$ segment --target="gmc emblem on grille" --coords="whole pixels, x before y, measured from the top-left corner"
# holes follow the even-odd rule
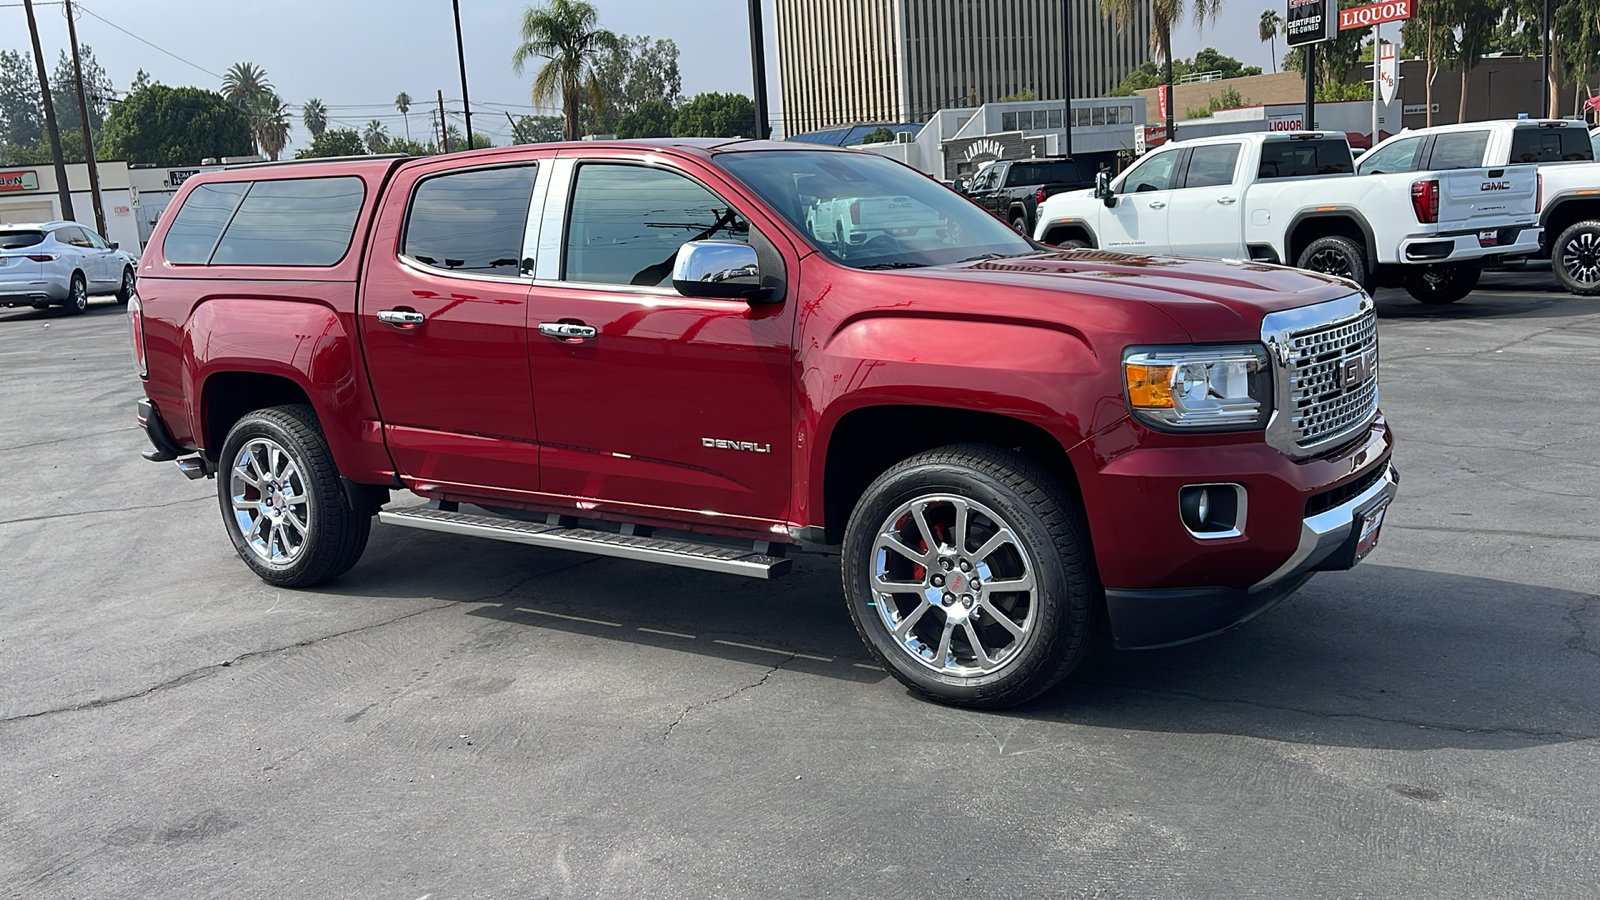
[[[1342,363],[1340,368],[1341,378],[1341,387],[1348,389],[1358,387],[1372,377],[1376,362],[1376,357],[1374,353],[1368,352],[1346,358]]]

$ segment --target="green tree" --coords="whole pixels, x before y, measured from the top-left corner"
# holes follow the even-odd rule
[[[1449,4],[1455,0],[1417,0],[1412,18],[1403,23],[1401,33],[1403,45],[1424,60],[1424,89],[1426,113],[1425,124],[1432,127],[1433,112],[1432,90],[1439,71],[1440,62],[1455,53],[1456,34],[1449,24]]]
[[[366,125],[362,133],[363,142],[370,152],[375,154],[386,152],[386,147],[390,142],[390,138],[383,123],[377,119],[372,119]]]
[[[617,124],[614,132],[619,138],[634,139],[668,137],[672,136],[679,112],[666,100],[654,99],[646,101],[622,117]]]
[[[397,94],[394,103],[395,107],[403,117],[405,130],[405,135],[408,140],[410,139],[409,130],[409,112],[413,103],[413,98],[407,93],[402,91]]]
[[[324,158],[367,155],[367,151],[363,143],[360,133],[353,129],[341,128],[326,130],[312,139],[311,145],[296,152],[295,159]]]
[[[136,92],[155,83],[151,75],[142,68],[138,69],[130,87],[130,93]]]
[[[1268,8],[1261,13],[1258,23],[1258,37],[1263,42],[1269,42],[1269,50],[1273,63],[1273,71],[1277,73],[1277,55],[1275,49],[1275,38],[1283,32],[1284,24],[1283,18],[1276,9]]]
[[[14,154],[39,143],[44,138],[45,126],[39,84],[31,54],[9,50],[0,52],[0,154],[0,158],[15,163]]]
[[[328,110],[324,103],[318,98],[310,98],[302,105],[302,120],[305,127],[314,139],[324,133],[328,124]]]
[[[564,119],[559,116],[525,116],[519,117],[512,122],[512,143],[519,145],[543,143],[562,141],[564,134]],[[669,119],[666,136],[670,136],[671,120]]]
[[[198,165],[205,158],[248,155],[253,147],[249,116],[218,93],[191,87],[169,87],[159,84],[152,84],[130,94],[111,111],[105,122],[102,152],[109,157],[125,159],[131,163],[171,167]]]
[[[70,55],[64,50],[59,52],[57,62],[50,76],[52,97],[65,153],[72,155],[78,161],[82,160],[81,122],[75,72]],[[92,49],[87,45],[80,45],[79,53],[91,134],[98,135],[103,127],[113,89],[112,82],[104,69],[95,59]],[[76,152],[67,150],[69,146],[76,148]]]
[[[1319,84],[1343,83],[1351,69],[1357,65],[1361,58],[1363,44],[1370,36],[1370,29],[1357,28],[1339,31],[1334,38],[1317,44],[1317,63],[1315,77]],[[1284,69],[1305,73],[1305,54],[1303,48],[1297,48],[1288,52],[1284,58]],[[1339,0],[1339,8],[1346,8],[1363,5],[1366,0]]]
[[[223,94],[231,102],[243,108],[248,108],[273,90],[264,69],[250,62],[243,62],[232,65],[225,73],[222,80]]]
[[[598,27],[598,15],[593,5],[582,0],[551,0],[548,6],[526,9],[521,26],[521,43],[512,55],[513,71],[520,76],[529,62],[541,58],[546,60],[534,77],[531,92],[532,103],[535,107],[559,101],[565,121],[565,137],[570,140],[580,137],[580,107],[585,94],[594,108],[605,108],[605,96],[594,70],[601,55],[619,45],[619,39],[611,32]]]
[[[419,157],[434,155],[439,152],[437,147],[431,144],[423,144],[413,139],[401,137],[390,139],[384,151],[388,153],[396,153]]]
[[[250,120],[257,147],[272,160],[278,160],[289,139],[290,128],[288,104],[275,93],[270,91],[257,97],[246,110]]]
[[[620,120],[652,101],[661,101],[672,107],[681,102],[681,76],[678,65],[679,50],[672,40],[654,40],[647,36],[620,36],[618,45],[605,51],[595,64],[595,78],[605,103],[601,109],[588,102],[584,104],[583,115],[596,133],[620,133]]]
[[[1151,27],[1150,48],[1153,56],[1164,61],[1163,79],[1169,99],[1166,123],[1168,135],[1175,135],[1174,118],[1174,104],[1170,102],[1174,80],[1171,47],[1171,34],[1173,26],[1185,14],[1185,0],[1104,0],[1101,6],[1103,15],[1116,21],[1119,32],[1125,32],[1128,26],[1137,18],[1138,12],[1148,4]],[[1214,23],[1220,10],[1221,0],[1192,0],[1193,20],[1196,27],[1201,30],[1209,19]]]
[[[1221,53],[1213,48],[1207,47],[1198,52],[1193,59],[1178,58],[1172,62],[1173,78],[1178,79],[1200,72],[1220,72],[1223,79],[1262,74],[1261,67],[1245,66],[1239,60]],[[1111,91],[1111,95],[1128,96],[1139,90],[1155,88],[1164,82],[1165,75],[1163,69],[1154,62],[1146,61],[1131,71],[1118,86]]]
[[[1014,102],[1031,101],[1037,99],[1037,91],[1031,88],[1028,88],[999,98],[998,102]]]
[[[1552,118],[1560,115],[1564,106],[1558,92],[1563,82],[1570,79],[1576,87],[1570,112],[1575,115],[1582,114],[1582,91],[1600,75],[1600,0],[1551,0],[1551,15],[1553,36],[1549,86],[1550,104],[1544,114]],[[1523,55],[1536,57],[1542,54],[1542,16],[1543,0],[1513,0],[1507,5],[1506,15],[1490,49],[1502,49]]]
[[[895,133],[886,127],[880,126],[864,135],[861,141],[862,144],[869,144],[892,143],[895,139]]]
[[[469,149],[483,149],[495,146],[491,138],[485,133],[474,131],[470,148],[465,145],[463,135],[459,127],[452,123],[448,127],[447,132],[449,136],[449,147],[452,152],[457,152]]]
[[[707,92],[695,96],[679,109],[673,132],[675,137],[724,137],[753,136],[755,132],[755,114],[752,100],[743,94]]]
[[[1458,0],[1452,5],[1454,14],[1450,22],[1457,34],[1454,63],[1460,69],[1461,91],[1457,122],[1466,122],[1466,107],[1468,80],[1471,71],[1477,67],[1505,13],[1503,9],[1493,7],[1481,0]]]

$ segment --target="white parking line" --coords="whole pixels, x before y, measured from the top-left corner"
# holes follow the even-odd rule
[[[741,643],[717,639],[715,643],[775,654],[808,659],[823,662],[833,662],[833,658],[802,653],[781,649]]]
[[[622,627],[621,623],[617,623],[571,615],[521,607],[514,607],[518,611],[562,619],[617,628]]]
[[[687,639],[697,639],[695,635],[643,627],[637,627],[638,631],[654,634],[677,637]]]

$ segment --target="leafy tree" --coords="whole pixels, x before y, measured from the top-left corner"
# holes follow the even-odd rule
[[[1456,34],[1449,24],[1449,5],[1454,0],[1417,0],[1416,7],[1412,18],[1403,23],[1401,33],[1403,45],[1414,52],[1420,51],[1424,62],[1424,86],[1426,115],[1425,124],[1431,127],[1433,117],[1432,88],[1439,71],[1440,61],[1455,53]]]
[[[253,149],[249,116],[218,93],[191,87],[169,87],[159,84],[151,84],[130,94],[113,109],[105,121],[102,152],[112,158],[123,158],[131,163],[173,167],[199,164],[202,159],[246,155]]]
[[[1270,42],[1269,51],[1273,60],[1274,74],[1277,70],[1277,55],[1275,49],[1275,39],[1284,29],[1284,22],[1283,18],[1276,9],[1270,8],[1263,11],[1258,22],[1258,37],[1263,42]]]
[[[1186,0],[1104,0],[1101,6],[1103,15],[1116,20],[1119,31],[1125,32],[1130,23],[1137,18],[1138,12],[1148,4],[1151,27],[1150,48],[1153,56],[1164,61],[1162,82],[1166,85],[1168,98],[1172,97],[1172,86],[1174,79],[1171,48],[1171,34],[1173,25],[1184,15]],[[1220,10],[1221,0],[1193,0],[1193,20],[1196,28],[1203,28],[1208,19],[1214,23]],[[1174,105],[1169,101],[1166,125],[1170,136],[1176,134],[1174,123]]]
[[[753,136],[755,132],[755,113],[752,101],[744,94],[707,92],[696,96],[679,109],[673,132],[676,137],[722,137]]]
[[[232,65],[225,73],[222,80],[223,94],[230,101],[241,107],[247,108],[274,90],[268,79],[264,69],[250,62],[243,62]]]
[[[520,145],[562,141],[564,134],[564,119],[559,116],[525,116],[519,117],[512,122],[512,143]],[[671,119],[668,121],[668,135],[670,135]]]
[[[559,100],[565,120],[565,138],[580,138],[580,106],[585,93],[595,108],[605,107],[605,94],[596,76],[595,67],[603,54],[619,45],[619,39],[611,32],[598,27],[598,15],[593,5],[582,0],[551,0],[548,6],[526,9],[521,26],[522,43],[512,54],[513,71],[520,76],[528,62],[540,58],[547,60],[535,75],[531,92],[533,105],[538,106]]]
[[[861,143],[866,144],[892,143],[895,139],[895,134],[890,129],[880,126],[863,136]]]
[[[288,104],[275,93],[270,91],[257,97],[246,110],[251,120],[251,127],[257,146],[272,160],[277,160],[288,142],[290,129]]]
[[[1198,52],[1193,59],[1178,58],[1172,62],[1173,77],[1178,79],[1200,72],[1220,72],[1222,78],[1234,78],[1262,74],[1261,68],[1256,66],[1245,66],[1237,59],[1220,53],[1213,48],[1207,47]],[[1132,94],[1136,91],[1154,88],[1163,83],[1164,75],[1163,68],[1151,61],[1146,61],[1130,72],[1110,94],[1124,96]]]
[[[1342,83],[1351,69],[1360,62],[1363,44],[1370,36],[1370,29],[1339,30],[1334,38],[1317,44],[1317,65],[1315,75],[1318,84]],[[1284,68],[1291,71],[1305,73],[1305,53],[1303,47],[1288,51],[1283,61]],[[1339,8],[1346,8],[1363,5],[1366,0],[1339,0]]]
[[[487,134],[475,131],[472,136],[472,140],[470,148],[466,146],[461,130],[453,123],[448,126],[447,132],[449,136],[449,146],[452,153],[469,149],[483,149],[495,146]]]
[[[328,110],[324,103],[318,98],[310,98],[302,105],[302,122],[314,139],[324,133],[328,124]]]
[[[1550,105],[1544,114],[1551,117],[1559,116],[1562,106],[1558,94],[1561,84],[1570,78],[1578,92],[1600,75],[1600,3],[1595,0],[1551,0],[1552,44],[1552,61],[1549,87]],[[1543,0],[1512,0],[1506,6],[1506,15],[1491,47],[1536,57],[1542,54],[1542,16]],[[1581,97],[1574,93],[1572,114],[1581,114]]]
[[[674,108],[681,100],[681,76],[678,65],[678,48],[672,40],[653,40],[647,36],[619,36],[618,45],[605,51],[595,64],[595,77],[605,103],[602,108],[586,102],[582,113],[596,133],[620,133],[621,119],[652,101],[661,101]]]
[[[620,138],[634,139],[668,137],[672,136],[679,112],[666,100],[654,99],[644,102],[632,111],[621,117],[616,126],[614,133]]]
[[[390,142],[390,138],[383,123],[377,119],[372,119],[366,125],[362,134],[363,141],[368,150],[374,154],[386,152],[386,148]]]
[[[1454,61],[1461,74],[1461,93],[1457,122],[1466,121],[1466,107],[1468,80],[1471,70],[1477,67],[1483,54],[1488,51],[1488,46],[1505,11],[1478,0],[1461,0],[1453,5],[1455,14],[1450,23],[1457,33],[1456,50]]]
[[[410,138],[401,137],[390,139],[383,152],[396,153],[412,156],[427,156],[434,155],[439,152],[437,147],[431,144],[423,144]]]
[[[31,54],[8,50],[0,52],[0,150],[8,161],[15,162],[12,153],[37,144],[44,138],[45,128],[39,84]]]
[[[1037,91],[1031,88],[1028,88],[999,98],[998,102],[1014,102],[1031,101],[1037,99]]]
[[[130,87],[130,93],[136,92],[155,83],[151,75],[142,68],[138,69]]]
[[[413,103],[413,98],[407,93],[402,91],[397,94],[394,102],[394,106],[401,114],[404,121],[406,138],[410,140],[409,129],[409,112]]]
[[[1214,94],[1208,96],[1208,102],[1206,108],[1187,110],[1185,118],[1192,119],[1210,117],[1215,111],[1240,107],[1245,105],[1244,98],[1236,88],[1228,87],[1220,95]]]
[[[78,148],[77,159],[82,160],[80,131],[82,119],[79,112],[76,76],[70,55],[64,50],[59,52],[57,63],[50,77],[53,103],[65,153],[69,145]],[[92,49],[87,45],[80,45],[79,54],[84,83],[91,135],[98,135],[103,127],[113,89],[112,82],[104,69],[95,59]]]
[[[326,130],[315,136],[309,146],[296,152],[295,159],[323,158],[366,155],[367,151],[363,143],[361,135],[354,129],[342,128]]]

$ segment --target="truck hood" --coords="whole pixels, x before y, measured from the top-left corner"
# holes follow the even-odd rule
[[[1315,304],[1347,296],[1359,289],[1351,282],[1302,270],[1262,263],[1082,250],[999,258],[911,271],[917,275],[992,287],[999,285],[1058,290],[1066,294],[1149,305],[1167,315],[1199,342],[1258,340],[1262,317],[1273,312]]]

